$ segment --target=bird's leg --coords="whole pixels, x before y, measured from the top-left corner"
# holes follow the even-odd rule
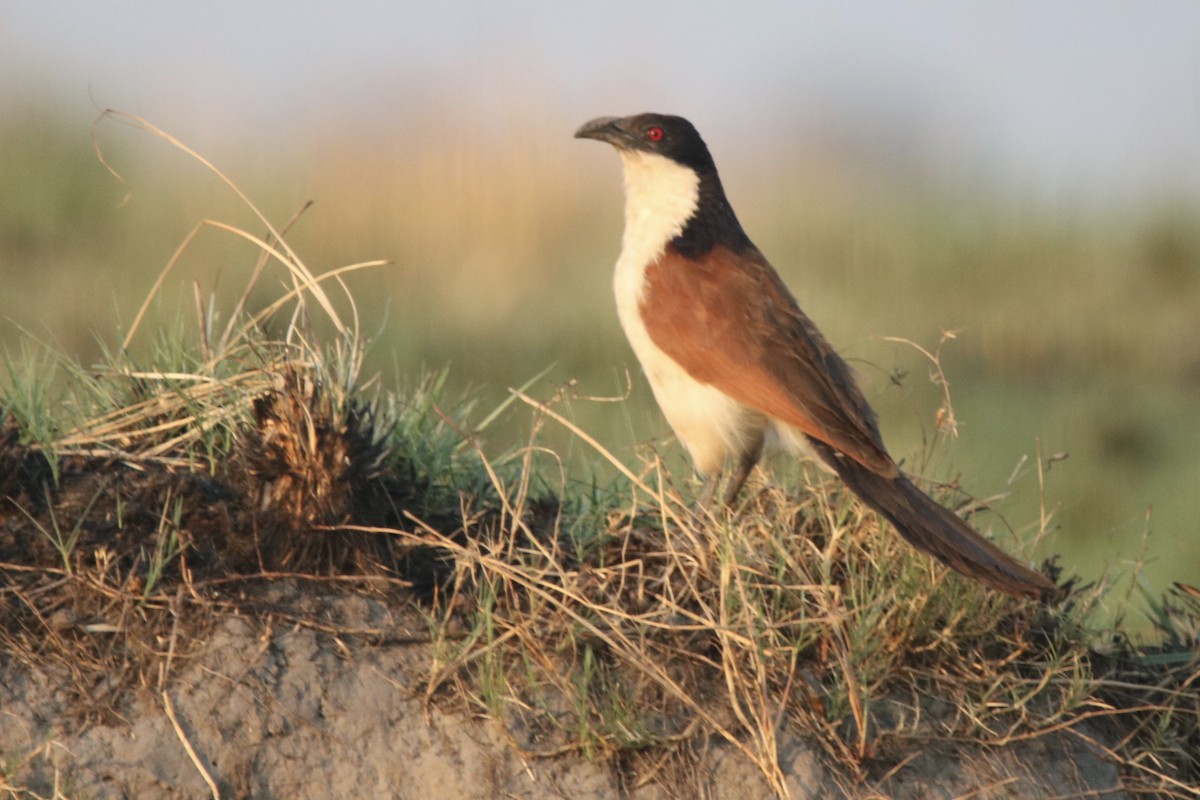
[[[697,504],[697,511],[704,511],[710,507],[718,485],[720,477],[720,471],[716,471],[708,475],[705,479]]]
[[[760,441],[758,446],[743,454],[739,459],[736,467],[729,479],[723,497],[723,502],[727,507],[731,507],[760,457],[762,446]]]
[[[729,479],[722,497],[722,503],[726,508],[731,508],[738,494],[761,456],[764,443],[764,431],[754,431],[748,442],[748,447],[739,455],[737,464]],[[708,474],[703,485],[698,503],[698,510],[704,510],[710,507],[721,477],[721,470],[717,469]]]

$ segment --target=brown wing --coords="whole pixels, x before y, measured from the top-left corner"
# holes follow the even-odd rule
[[[800,309],[777,274],[756,249],[736,254],[719,246],[700,259],[689,259],[669,250],[647,269],[641,310],[650,339],[698,381],[713,386],[738,401],[823,442],[879,474],[891,477],[899,471],[883,446],[873,412],[853,381],[849,368]]]

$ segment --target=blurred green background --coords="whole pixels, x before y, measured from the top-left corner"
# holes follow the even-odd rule
[[[173,251],[201,218],[263,230],[225,186],[162,141],[111,120],[91,125],[105,105],[148,117],[220,166],[279,225],[313,199],[288,239],[314,272],[377,257],[394,262],[348,280],[372,344],[366,367],[390,388],[412,382],[422,370],[450,364],[451,395],[472,390],[480,419],[525,381],[551,368],[529,391],[544,399],[576,380],[563,409],[626,461],[648,446],[665,455],[679,481],[689,474],[620,333],[609,287],[621,233],[620,165],[609,149],[570,138],[588,117],[655,109],[687,114],[705,132],[744,226],[834,344],[856,364],[892,451],[916,471],[994,500],[993,533],[1035,530],[1042,511],[1055,513],[1041,553],[1059,552],[1067,569],[1088,579],[1140,569],[1155,593],[1173,581],[1200,582],[1200,321],[1200,25],[1183,24],[1166,5],[1153,14],[1107,8],[1079,28],[1068,11],[982,5],[966,15],[901,4],[896,8],[771,7],[768,17],[688,4],[647,11],[639,31],[604,16],[578,19],[554,5],[518,4],[509,16],[461,5],[406,15],[379,7],[327,17],[302,10],[285,20],[219,3],[140,12],[138,4],[115,4],[104,17],[63,4],[11,3],[0,9],[0,343],[16,358],[30,335],[88,361],[115,344]],[[189,249],[155,306],[155,321],[195,327],[194,286],[226,314],[246,282],[256,254],[247,243],[208,230]],[[941,398],[924,356],[891,336],[940,351],[960,430],[927,460]],[[591,450],[551,427],[545,437],[565,458],[572,481],[611,474]],[[495,454],[524,442],[532,421],[518,407],[486,435]],[[1048,467],[1041,487],[1034,464],[1038,446]],[[633,386],[622,404],[587,399],[625,394],[628,374]]]

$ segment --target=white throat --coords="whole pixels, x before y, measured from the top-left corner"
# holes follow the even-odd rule
[[[668,243],[680,233],[699,205],[699,177],[695,171],[661,155],[641,151],[619,150],[624,165],[625,199],[625,225],[621,258],[618,267],[624,264],[639,271],[661,255]]]
[[[646,268],[660,257],[671,240],[681,233],[698,206],[699,200],[699,177],[695,171],[657,154],[619,149],[624,165],[625,193],[625,225],[621,252],[615,267],[614,286],[618,314],[624,330],[640,360],[649,373],[655,372],[646,359],[655,360],[650,351],[657,351],[650,341],[640,316],[639,307],[644,295]]]

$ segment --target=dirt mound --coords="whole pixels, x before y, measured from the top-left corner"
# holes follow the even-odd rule
[[[151,684],[125,692],[109,723],[78,723],[70,694],[62,691],[63,676],[5,662],[0,691],[3,702],[0,748],[11,766],[5,779],[10,790],[74,798],[189,798],[213,795],[205,775],[221,797],[292,798],[370,797],[547,798],[771,797],[771,793],[758,769],[723,741],[689,742],[659,755],[654,763],[592,761],[576,750],[541,758],[529,756],[531,729],[473,716],[452,696],[425,698],[432,657],[426,623],[418,613],[384,598],[276,581],[242,604],[213,618],[211,627],[179,657],[164,693]],[[912,750],[902,767],[863,785],[849,786],[846,777],[824,765],[819,749],[785,730],[779,743],[780,761],[793,797],[880,796],[907,797],[1005,796],[1016,797],[1116,792],[1118,770],[1072,735],[1049,736],[999,749],[939,744]]]

